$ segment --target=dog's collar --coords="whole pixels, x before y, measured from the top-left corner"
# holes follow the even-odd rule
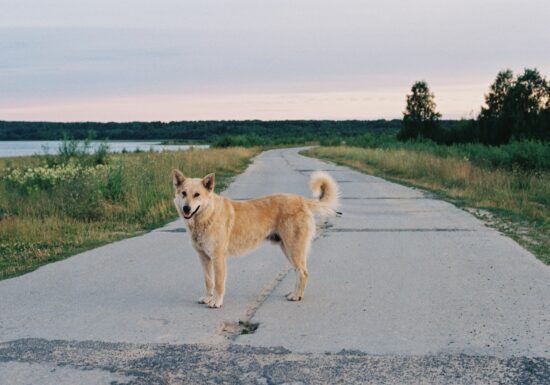
[[[192,213],[189,217],[185,217],[185,213],[184,215],[184,219],[188,220],[192,218],[199,209],[200,208],[200,204]]]

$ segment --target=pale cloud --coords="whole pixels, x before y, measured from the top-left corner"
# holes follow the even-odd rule
[[[467,116],[478,109],[488,86],[500,69],[511,68],[517,72],[526,67],[536,67],[550,76],[550,33],[547,17],[550,13],[550,2],[543,0],[520,1],[504,0],[473,1],[400,0],[372,2],[354,0],[325,1],[319,0],[202,0],[118,1],[20,0],[16,2],[0,0],[0,119],[66,120],[178,120],[182,119],[399,118],[404,106],[405,94],[415,80],[426,79],[432,88],[444,117],[453,118]]]

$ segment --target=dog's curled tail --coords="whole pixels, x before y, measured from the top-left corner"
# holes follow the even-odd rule
[[[340,195],[338,185],[330,175],[321,171],[316,171],[311,175],[310,182],[310,188],[314,197],[318,200],[309,200],[308,204],[311,210],[315,213],[317,213],[323,216],[331,216],[336,214],[336,210],[339,206],[339,197]]]

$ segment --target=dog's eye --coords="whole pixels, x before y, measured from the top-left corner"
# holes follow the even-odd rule
[[[200,194],[199,193],[195,193],[194,196],[194,198],[196,198],[200,196]]]
[[[182,192],[182,196],[185,197],[187,196],[187,194],[184,190],[184,192]]]

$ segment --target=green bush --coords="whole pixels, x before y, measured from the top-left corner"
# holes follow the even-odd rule
[[[336,137],[324,137],[319,140],[319,144],[322,146],[339,146],[346,142],[345,141],[342,137],[338,136],[334,136]]]
[[[102,164],[107,164],[109,151],[109,145],[105,142],[101,142],[98,147],[91,155],[91,159],[92,163],[97,165]]]
[[[122,201],[125,195],[125,192],[123,184],[124,173],[123,172],[123,167],[121,163],[116,166],[109,166],[106,174],[105,181],[100,188],[103,197],[108,200],[115,203]]]
[[[84,221],[90,221],[99,219],[102,215],[101,196],[100,190],[97,187],[98,182],[90,178],[85,178],[77,180],[73,180],[56,187],[51,195],[51,201],[55,209],[60,215]]]
[[[48,166],[53,167],[51,166],[65,165],[70,163],[77,164],[81,166],[87,166],[104,165],[108,163],[109,147],[107,142],[103,142],[94,150],[93,150],[90,138],[82,141],[70,139],[65,137],[59,146],[56,154],[49,154],[49,148],[44,148],[46,155],[45,159]]]
[[[468,144],[448,146],[440,146],[444,148],[447,147],[450,155],[460,156],[465,157],[477,164],[485,167],[498,168],[502,168],[510,170],[516,169],[529,170],[550,170],[550,143],[530,140],[512,142],[501,146],[488,146],[480,144]]]

